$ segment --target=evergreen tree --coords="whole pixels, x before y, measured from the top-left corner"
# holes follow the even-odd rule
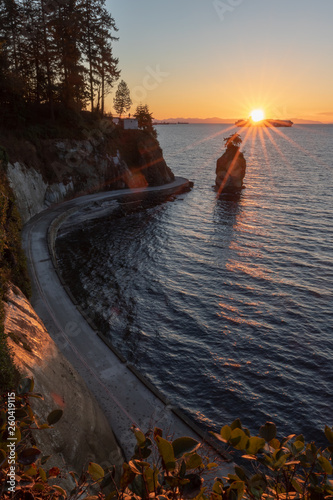
[[[11,113],[19,101],[25,104],[48,104],[51,116],[54,114],[54,105],[60,103],[65,107],[78,110],[84,108],[89,100],[92,111],[97,108],[103,112],[105,97],[111,90],[120,73],[118,69],[118,59],[113,56],[112,48],[113,42],[118,39],[113,35],[117,29],[115,22],[105,6],[105,0],[0,0],[0,105],[11,108]]]
[[[125,112],[129,110],[132,104],[132,101],[130,97],[130,92],[128,87],[125,81],[122,80],[119,84],[113,101],[114,105],[114,108],[121,118],[121,115]]]
[[[134,115],[137,119],[139,128],[140,128],[147,131],[152,134],[155,138],[157,137],[157,133],[154,127],[153,126],[153,118],[152,113],[149,112],[149,108],[147,104],[144,105],[140,104],[137,107]]]
[[[81,36],[80,11],[77,9],[76,0],[69,0],[59,5],[57,11],[57,18],[55,21],[55,34],[60,68],[59,95],[59,100],[66,108],[79,109],[85,106],[88,95],[86,91],[85,81],[86,69],[82,63],[81,58],[81,51],[78,42]]]

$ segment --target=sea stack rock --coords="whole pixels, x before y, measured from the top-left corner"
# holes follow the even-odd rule
[[[217,160],[216,171],[216,181],[215,179],[216,188],[219,193],[225,192],[232,193],[239,191],[244,188],[243,181],[246,171],[246,161],[243,154],[240,150],[240,147],[242,140],[238,134],[234,134],[224,139],[226,150],[222,156]]]

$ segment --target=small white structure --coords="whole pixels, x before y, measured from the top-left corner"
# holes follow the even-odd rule
[[[125,130],[132,129],[138,129],[138,120],[135,118],[124,118],[123,120],[124,128]]]

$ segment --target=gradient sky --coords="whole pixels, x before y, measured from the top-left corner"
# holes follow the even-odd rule
[[[132,113],[140,101],[148,104],[156,119],[174,117],[198,117],[247,118],[253,108],[263,108],[268,118],[296,118],[333,122],[333,0],[106,0],[107,6],[114,18],[119,29],[119,41],[114,43],[114,53],[119,59],[121,77],[129,86],[133,102]],[[108,101],[112,107],[113,93]]]

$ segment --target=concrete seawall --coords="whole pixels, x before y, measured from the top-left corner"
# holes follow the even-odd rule
[[[186,179],[177,178],[173,183],[143,190],[123,190],[116,192],[99,193],[78,198],[62,204],[35,217],[23,228],[23,243],[26,253],[33,286],[33,305],[60,349],[86,382],[105,414],[127,458],[132,456],[135,440],[130,429],[134,424],[145,432],[155,426],[163,428],[169,436],[177,437],[187,435],[206,442],[209,448],[210,437],[194,425],[176,408],[131,365],[124,359],[103,335],[99,332],[91,320],[78,306],[74,298],[59,273],[54,247],[58,231],[68,218],[83,208],[95,203],[106,203],[122,196],[151,192],[169,193],[174,195],[189,189],[190,183]],[[232,465],[225,462],[226,456],[222,448],[214,445],[213,454],[220,450],[220,467],[219,474],[225,475],[233,470]]]

